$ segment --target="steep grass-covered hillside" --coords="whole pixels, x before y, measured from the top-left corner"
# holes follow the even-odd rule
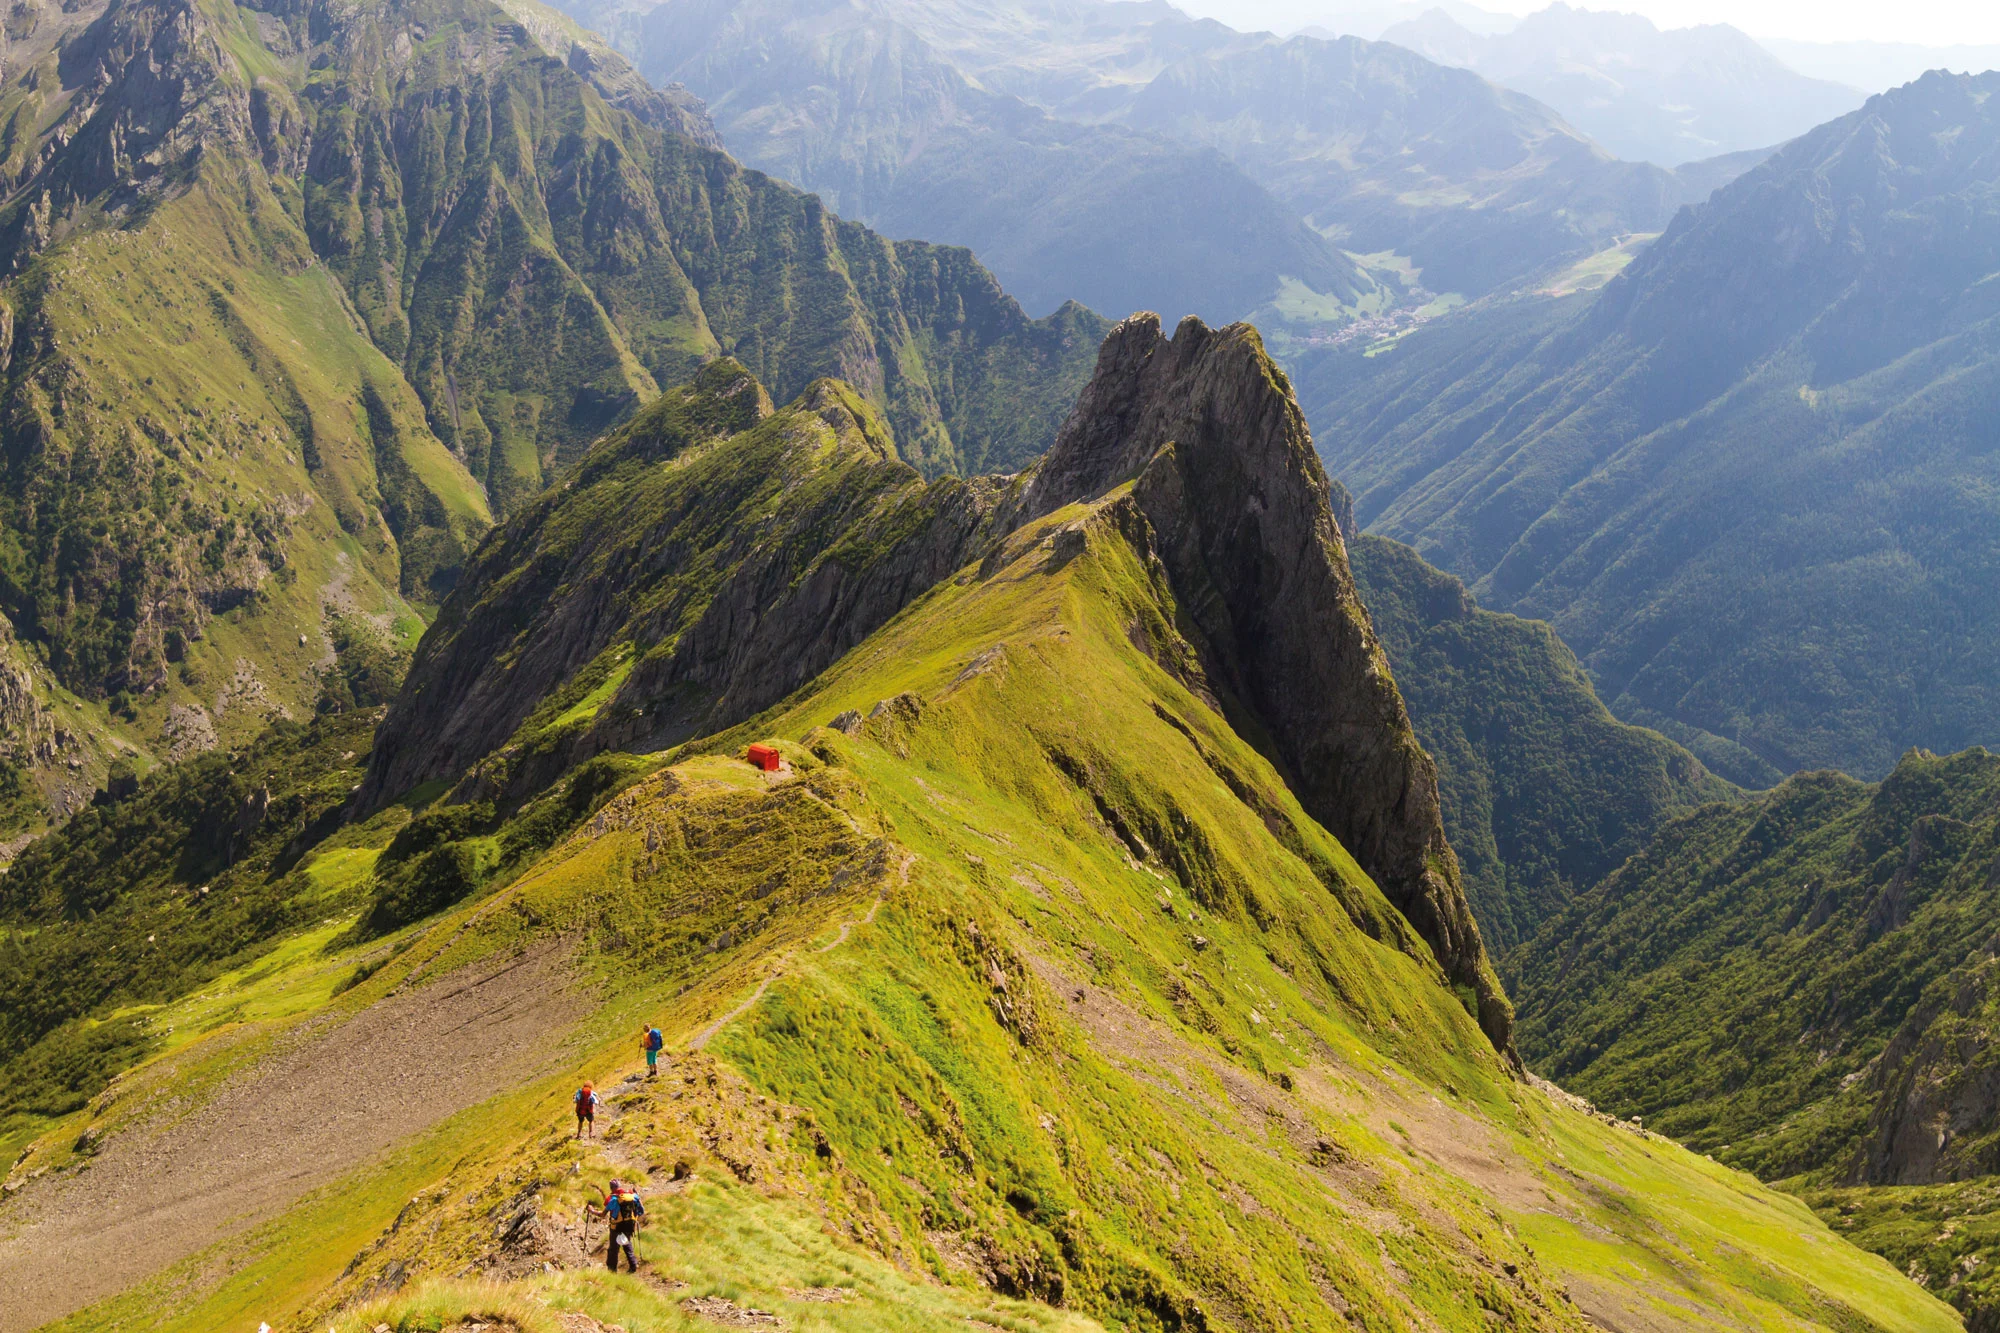
[[[1983,1201],[1999,1165],[2000,1100],[1994,1093],[1993,911],[2000,840],[2000,763],[1982,749],[1944,758],[1912,751],[1882,783],[1868,786],[1834,773],[1804,774],[1742,805],[1712,805],[1666,827],[1647,849],[1556,916],[1510,960],[1523,1015],[1522,1046],[1532,1065],[1620,1114],[1643,1114],[1648,1125],[1769,1179],[1786,1179],[1857,1241],[1889,1255],[1981,1322],[2000,1314],[1982,1266],[1996,1255]]]
[[[81,807],[117,762],[146,764],[254,736],[275,718],[308,714],[345,641],[407,651],[496,512],[519,508],[604,429],[723,351],[753,365],[789,396],[820,373],[840,372],[888,417],[899,453],[930,471],[1015,467],[1045,447],[1104,326],[1078,307],[1032,323],[967,252],[880,238],[728,159],[685,91],[654,92],[602,44],[534,4],[382,3],[312,11],[162,0],[27,9],[9,25],[8,77],[0,88],[0,399],[0,610],[12,627],[1,708],[9,805],[0,838],[34,830]]]
[[[371,854],[372,904],[393,900],[439,852],[479,871],[463,902],[405,926],[356,904],[146,1016],[159,1052],[31,1145],[0,1208],[8,1326],[210,1328],[258,1319],[283,1330],[497,1326],[537,1332],[761,1323],[855,1330],[892,1327],[1554,1329],[1624,1326],[1949,1330],[1955,1317],[1902,1276],[1834,1237],[1796,1202],[1516,1075],[1433,943],[1317,818],[1253,724],[1256,651],[1218,641],[1214,609],[1189,602],[1191,571],[1245,578],[1271,530],[1217,522],[1176,529],[1167,478],[1284,456],[1301,470],[1265,474],[1273,521],[1302,496],[1335,531],[1294,413],[1246,332],[1184,328],[1171,344],[1142,326],[1113,341],[1097,393],[1052,467],[1025,482],[1009,529],[781,703],[736,727],[654,755],[603,753],[476,833],[473,805],[391,806],[303,858]],[[582,1203],[612,1173],[642,1181],[650,1206],[640,1275],[607,1277]],[[1235,394],[1226,427],[1147,452],[1138,477],[1114,469],[1154,416],[1188,425]],[[84,1209],[106,1260],[46,1281],[36,1263]],[[595,1140],[571,1138],[568,1092],[585,1077],[610,1095]],[[1288,572],[1294,589],[1326,587],[1346,565],[1335,538]],[[657,1081],[640,1072],[641,1022],[662,1023],[670,1052]],[[1330,665],[1324,683],[1368,698],[1367,661]],[[751,740],[776,747],[784,767],[765,774],[739,757]],[[310,1157],[284,1152],[304,1124],[316,1134]]]

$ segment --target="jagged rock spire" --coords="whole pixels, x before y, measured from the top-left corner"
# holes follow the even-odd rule
[[[1256,330],[1242,323],[1217,331],[1190,316],[1168,340],[1156,315],[1141,313],[1116,326],[1103,344],[1094,376],[1021,496],[1022,521],[1101,494],[1131,480],[1181,605],[1200,632],[1208,673],[1255,720],[1258,739],[1289,780],[1305,808],[1336,836],[1424,937],[1450,980],[1476,992],[1480,1024],[1498,1049],[1511,1053],[1512,1011],[1491,967],[1443,831],[1435,766],[1422,751],[1354,583],[1330,503],[1331,489],[1288,381],[1266,355]]]

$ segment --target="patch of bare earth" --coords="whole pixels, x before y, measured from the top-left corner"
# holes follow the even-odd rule
[[[780,1318],[773,1312],[738,1305],[724,1298],[713,1296],[694,1296],[681,1301],[683,1308],[692,1314],[707,1320],[729,1326],[775,1328],[780,1325]]]
[[[1066,999],[1065,1007],[1099,1051],[1133,1077],[1221,1122],[1234,1117],[1247,1135],[1264,1136],[1278,1128],[1314,1169],[1311,1176],[1344,1210],[1384,1230],[1396,1230],[1408,1224],[1377,1204],[1385,1181],[1406,1168],[1390,1159],[1363,1160],[1319,1134],[1300,1103],[1315,1104],[1343,1116],[1361,1118],[1385,1141],[1404,1140],[1408,1150],[1421,1154],[1510,1208],[1562,1211],[1538,1174],[1489,1125],[1406,1080],[1377,1078],[1357,1069],[1342,1069],[1352,1082],[1344,1085],[1316,1061],[1290,1072],[1296,1095],[1186,1040],[1104,988],[1082,979],[1046,957],[1031,956],[1031,964],[1045,983]],[[1488,1263],[1451,1220],[1416,1196],[1408,1201],[1445,1236],[1455,1236],[1473,1264]],[[1239,1188],[1225,1183],[1225,1191],[1244,1213],[1263,1213],[1262,1206]],[[1205,1070],[1220,1098],[1197,1081],[1175,1079],[1168,1070]],[[1396,1279],[1400,1271],[1384,1250],[1384,1271]]]
[[[386,998],[354,1015],[311,1020],[230,1079],[204,1105],[184,1115],[157,1117],[113,1135],[85,1169],[36,1180],[0,1211],[0,1333],[31,1329],[100,1300],[224,1238],[281,1213],[300,1197],[399,1142],[545,1069],[562,1034],[588,1009],[586,998],[565,989],[565,951],[552,946],[503,963],[475,965],[420,988]],[[76,1261],[80,1244],[91,1252],[87,1264]]]

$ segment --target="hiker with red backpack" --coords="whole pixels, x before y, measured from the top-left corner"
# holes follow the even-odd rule
[[[618,1257],[622,1249],[628,1262],[629,1271],[636,1273],[637,1265],[634,1235],[645,1215],[645,1210],[634,1185],[612,1179],[609,1184],[602,1207],[585,1204],[586,1215],[604,1217],[610,1225],[607,1246],[607,1267],[614,1273],[618,1268]]]
[[[590,1083],[586,1081],[575,1094],[573,1100],[577,1126],[574,1138],[584,1138],[588,1129],[588,1137],[594,1138],[594,1114],[599,1104],[599,1100]]]
[[[647,1065],[648,1077],[656,1077],[658,1072],[657,1065],[658,1057],[665,1044],[661,1030],[655,1026],[647,1026],[642,1033],[642,1047]]]

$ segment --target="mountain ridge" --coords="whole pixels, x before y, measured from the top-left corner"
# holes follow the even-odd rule
[[[23,807],[6,817],[9,837],[78,810],[118,763],[137,765],[254,737],[275,717],[309,715],[346,642],[407,651],[497,510],[521,504],[601,429],[730,343],[792,392],[821,372],[847,373],[892,421],[899,450],[929,469],[1007,465],[1040,451],[1083,373],[1103,322],[1075,306],[1037,324],[965,252],[877,238],[716,152],[712,125],[685,90],[655,92],[603,44],[535,5],[371,4],[337,15],[122,0],[23,17],[9,47],[0,237],[12,275],[1,292],[0,597],[35,704],[19,716]],[[65,710],[54,750],[31,738],[58,735],[34,718]]]
[[[1412,543],[1493,607],[1549,620],[1578,651],[1616,714],[1694,745],[1707,765],[1747,786],[1765,786],[1788,771],[1831,764],[1876,777],[1911,743],[1949,751],[1983,740],[1972,664],[1988,627],[1953,570],[1978,560],[1985,428],[1974,404],[1991,363],[1990,285],[1965,278],[1994,270],[1982,217],[1991,209],[1994,128],[1977,80],[1936,74],[1797,141],[1678,221],[1594,298],[1503,302],[1426,326],[1380,357],[1326,356],[1295,368],[1365,525]],[[1931,643],[1916,674],[1893,667],[1902,644]],[[1851,515],[1834,526],[1806,522],[1804,510]]]
[[[1865,93],[1794,72],[1767,48],[1730,24],[1706,24],[1662,30],[1640,15],[1574,8],[1559,1],[1524,18],[1505,34],[1477,35],[1438,9],[1384,31],[1380,40],[1406,46],[1442,63],[1474,69],[1495,82],[1541,100],[1620,157],[1675,168],[1690,162],[1748,150],[1767,150],[1856,108]]]
[[[1216,332],[1190,317],[1170,340],[1150,313],[1122,322],[1106,337],[1095,371],[1047,456],[1020,479],[925,483],[882,451],[870,414],[835,385],[818,387],[766,424],[755,424],[759,393],[743,371],[718,362],[676,403],[664,402],[595,452],[572,486],[549,496],[480,553],[497,576],[476,572],[424,644],[386,724],[360,801],[371,810],[428,781],[456,787],[455,801],[497,796],[505,809],[591,754],[613,749],[663,750],[734,725],[780,701],[966,561],[1000,549],[1019,526],[1131,482],[1134,511],[1191,621],[1161,649],[1192,652],[1298,785],[1302,799],[1416,926],[1455,985],[1465,986],[1495,1047],[1508,1049],[1511,1015],[1472,918],[1440,820],[1435,771],[1417,743],[1348,571],[1326,480],[1289,387],[1247,325]],[[590,665],[590,711],[540,736],[530,710]],[[691,497],[722,489],[723,474],[755,478],[728,507],[767,515],[754,542]],[[743,444],[706,458],[690,428],[762,432],[775,454],[746,470]],[[1257,518],[1237,525],[1204,521],[1192,511],[1193,493],[1241,496]],[[672,550],[705,575],[650,576],[621,591],[606,570],[661,570]],[[1276,608],[1295,601],[1333,638],[1303,637]],[[821,430],[831,425],[848,470],[826,471]],[[621,527],[587,519],[610,504],[629,517]],[[595,529],[613,539],[570,548],[571,533]],[[532,595],[514,573],[538,570]],[[642,614],[599,605],[614,595]],[[797,469],[811,464],[819,480],[802,485]]]
[[[1351,583],[1326,481],[1288,386],[1251,331],[1132,320],[1113,336],[1041,486],[1015,477],[993,496],[1004,532],[768,711],[665,752],[601,751],[502,800],[473,774],[322,828],[312,812],[356,772],[351,713],[287,734],[243,776],[209,756],[193,793],[153,777],[122,797],[104,826],[152,834],[157,882],[132,919],[0,894],[0,914],[33,909],[44,932],[165,961],[191,959],[257,897],[241,953],[205,962],[195,989],[117,997],[141,1060],[82,1106],[18,1129],[0,1216],[41,1223],[0,1237],[0,1272],[29,1274],[84,1207],[118,1240],[118,1265],[26,1283],[35,1318],[209,1329],[247,1311],[292,1331],[505,1322],[527,1332],[771,1314],[860,1330],[1006,1320],[1025,1329],[1414,1326],[1468,1333],[1494,1324],[1563,1333],[1669,1317],[1691,1301],[1745,1327],[1944,1331],[1950,1311],[1756,1183],[1523,1079],[1481,1025],[1477,993],[1297,796],[1283,756],[1344,742],[1302,785],[1354,782],[1390,871],[1399,847],[1439,850],[1436,793]],[[738,368],[723,366],[585,459],[577,486],[507,520],[482,551],[562,528],[599,543],[589,481],[665,476],[725,495],[762,484],[740,461],[762,452],[799,508],[892,491],[966,493],[888,456],[879,417],[854,389],[824,380],[775,410]],[[582,1206],[598,1176],[638,1181],[654,1218],[637,1280],[597,1273]],[[546,679],[531,729],[546,739],[620,720],[617,655]],[[245,782],[270,782],[246,863],[218,878],[174,855]],[[857,527],[885,560],[922,524],[794,525],[799,549],[853,560]],[[1300,651],[1319,654],[1312,695],[1274,708],[1267,673]],[[435,1057],[454,1061],[419,1117],[379,1113]],[[342,1126],[307,1163],[268,1154],[295,1120]],[[236,1220],[176,1187],[175,1163],[226,1140],[203,1181]],[[87,890],[92,832],[78,825],[42,853]],[[603,1090],[595,1137],[572,1138],[567,1093],[583,1079]],[[671,1045],[657,1080],[633,1068],[639,1026],[660,1024]],[[1258,641],[1258,625],[1290,600],[1327,622]],[[643,605],[658,568],[609,571]],[[256,1103],[289,1111],[230,1136],[230,1119]],[[423,1046],[441,1028],[473,1040],[473,1054]],[[775,773],[743,761],[752,740],[778,753]],[[135,1255],[173,1266],[127,1287]],[[240,1232],[242,1189],[260,1200],[256,1227]],[[518,572],[533,579],[539,550],[521,540]]]

